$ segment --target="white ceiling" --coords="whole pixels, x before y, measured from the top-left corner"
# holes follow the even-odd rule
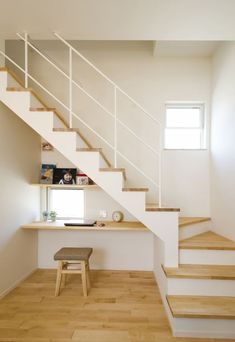
[[[32,38],[43,39],[52,39],[52,31],[57,31],[67,39],[86,40],[198,40],[235,40],[235,27],[234,23],[235,11],[235,0],[39,0],[0,0],[0,38],[7,39],[15,39],[15,33],[27,31]]]

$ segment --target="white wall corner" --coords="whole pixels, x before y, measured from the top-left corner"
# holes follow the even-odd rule
[[[0,51],[4,52],[5,54],[5,41],[4,39],[0,39]],[[0,67],[6,66],[5,65],[5,59],[0,53]]]

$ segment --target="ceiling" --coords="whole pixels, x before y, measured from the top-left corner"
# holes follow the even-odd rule
[[[28,32],[32,38],[41,39],[52,39],[54,30],[67,39],[84,40],[166,40],[170,41],[179,40],[208,40],[212,41],[223,40],[235,40],[235,27],[234,23],[235,11],[235,0],[132,0],[29,0],[0,0],[0,39],[15,39],[15,32]]]

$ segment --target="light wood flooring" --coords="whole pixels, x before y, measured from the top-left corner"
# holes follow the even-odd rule
[[[60,297],[54,297],[54,293],[56,274],[56,270],[38,270],[0,301],[0,341],[9,342],[67,342],[71,341],[84,342],[169,342],[212,341],[221,342],[226,340],[182,338],[173,338],[152,272],[104,271],[91,271],[92,288],[88,298],[83,298],[82,293],[81,280],[79,276],[68,276],[67,287],[62,290]]]

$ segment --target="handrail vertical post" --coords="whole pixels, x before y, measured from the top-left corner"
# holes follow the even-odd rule
[[[117,88],[118,87],[114,86],[114,166],[116,169],[117,165]]]
[[[25,33],[25,42],[24,46],[25,54],[25,88],[28,88],[28,35],[29,34]]]
[[[158,191],[159,192],[158,195],[159,208],[163,207],[162,206],[162,150],[163,152],[162,145],[162,137],[163,135],[162,126],[160,123],[159,125],[160,132],[159,137],[159,147],[158,164],[158,180],[159,184]]]
[[[73,48],[69,47],[69,127],[72,128],[72,79],[73,81],[72,72],[72,49]]]

